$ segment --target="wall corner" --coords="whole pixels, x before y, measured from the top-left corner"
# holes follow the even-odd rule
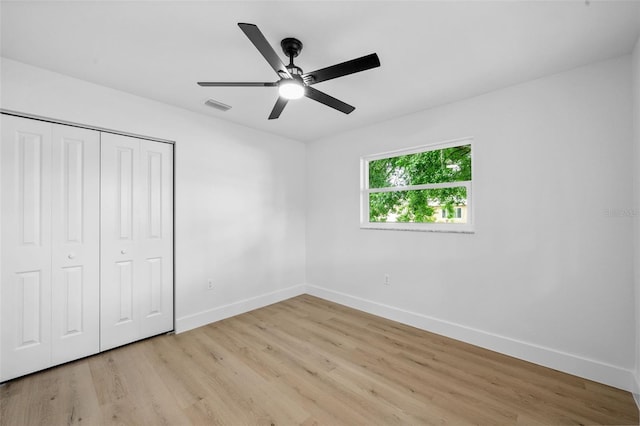
[[[633,167],[634,171],[633,194],[632,200],[636,211],[640,211],[640,38],[639,38],[632,53],[632,95],[633,143]],[[633,395],[637,405],[640,411],[640,263],[638,260],[640,253],[640,215],[636,214],[634,217],[634,246],[633,256],[634,272],[635,314],[635,359],[634,380],[633,384],[634,388]]]

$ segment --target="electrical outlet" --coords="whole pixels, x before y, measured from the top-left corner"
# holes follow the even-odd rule
[[[384,274],[384,285],[390,285],[390,275],[388,274]]]
[[[214,285],[213,280],[208,280],[208,290],[212,290],[214,287]]]

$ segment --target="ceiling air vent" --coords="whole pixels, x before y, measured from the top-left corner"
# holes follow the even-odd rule
[[[219,110],[224,111],[231,109],[231,106],[225,104],[218,101],[211,99],[209,99],[205,102],[205,106],[206,105]]]

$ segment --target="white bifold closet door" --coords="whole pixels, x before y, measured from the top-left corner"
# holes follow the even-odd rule
[[[0,299],[0,382],[97,352],[99,348],[99,277],[99,175],[100,135],[94,131],[10,116],[2,115],[1,154],[2,166],[0,186],[1,190]]]
[[[113,134],[103,134],[101,144],[101,321],[101,351],[172,330],[173,322],[173,145]]]

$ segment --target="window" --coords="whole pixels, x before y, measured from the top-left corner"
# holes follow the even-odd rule
[[[362,172],[361,195],[361,228],[460,232],[472,232],[472,140],[468,138],[459,140],[363,157],[361,161]]]

